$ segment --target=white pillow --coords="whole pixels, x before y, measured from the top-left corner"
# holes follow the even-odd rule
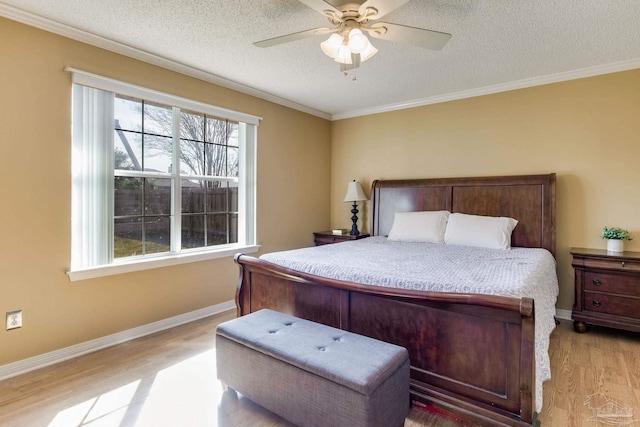
[[[416,212],[396,212],[393,225],[388,236],[389,240],[412,242],[444,243],[444,235],[449,214],[449,211],[420,211]]]
[[[444,237],[445,243],[453,245],[462,245],[496,249],[510,249],[511,245],[511,236],[513,229],[517,226],[518,221],[512,218],[504,217],[495,217],[472,215],[457,213],[452,213],[449,217]]]

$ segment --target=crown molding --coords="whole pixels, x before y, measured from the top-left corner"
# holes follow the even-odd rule
[[[370,108],[334,114],[330,117],[332,121],[394,111],[463,99],[543,85],[589,77],[634,69],[640,68],[640,59],[634,59],[619,62],[601,65],[575,70],[520,80],[507,83],[494,85],[468,90],[450,93],[404,102],[391,104]]]
[[[242,84],[220,77],[208,72],[189,66],[180,63],[116,41],[69,26],[15,7],[0,3],[0,16],[43,30],[78,41],[132,58],[195,78],[248,95],[252,96],[290,108],[325,119],[330,120],[330,114],[312,108]]]

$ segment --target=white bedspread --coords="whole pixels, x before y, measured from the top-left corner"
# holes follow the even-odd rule
[[[463,246],[390,241],[383,237],[372,237],[356,241],[266,254],[259,258],[279,265],[319,276],[365,284],[408,289],[447,292],[483,294],[533,298],[535,302],[536,411],[540,412],[542,408],[542,383],[550,378],[550,365],[548,351],[550,334],[555,327],[554,315],[558,288],[555,260],[549,251],[543,249],[515,248],[507,251]]]

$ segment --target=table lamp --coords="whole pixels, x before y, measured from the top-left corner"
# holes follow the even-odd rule
[[[357,215],[358,211],[357,206],[357,201],[364,201],[368,200],[359,182],[354,180],[351,182],[349,182],[346,195],[345,194],[344,202],[352,202],[353,206],[351,211],[353,215],[352,215],[351,219],[353,223],[350,233],[350,235],[357,236],[360,234],[357,225],[358,216]]]

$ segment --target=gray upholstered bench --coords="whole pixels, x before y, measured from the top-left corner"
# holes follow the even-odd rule
[[[409,358],[405,348],[270,310],[261,310],[254,313],[220,324],[216,331],[217,376],[222,382],[267,409],[300,426],[364,426],[401,427],[410,409],[409,384]]]

